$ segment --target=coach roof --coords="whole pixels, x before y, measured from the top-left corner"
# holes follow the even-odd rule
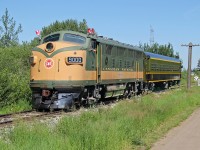
[[[148,52],[144,52],[146,56],[149,56],[147,57],[152,58],[164,60],[177,62],[181,62],[181,60],[176,58],[171,57],[158,54],[156,54]]]

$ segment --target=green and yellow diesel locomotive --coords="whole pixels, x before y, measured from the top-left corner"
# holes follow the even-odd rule
[[[32,49],[32,56],[30,57],[31,69],[30,86],[33,94],[32,95],[33,108],[40,109],[69,109],[75,106],[87,105],[112,97],[129,97],[134,94],[152,89],[155,85],[162,84],[166,86],[168,84],[176,84],[180,82],[181,68],[181,63],[178,59],[170,60],[165,57],[154,57],[154,55],[149,53],[145,53],[141,48],[119,42],[112,39],[102,37],[96,35],[93,29],[89,29],[87,34],[70,31],[62,31],[53,33],[42,38],[40,45]],[[155,64],[159,64],[161,69],[165,65],[168,70],[154,70]]]

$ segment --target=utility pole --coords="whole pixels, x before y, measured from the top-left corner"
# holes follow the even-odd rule
[[[200,46],[199,44],[195,45],[194,45],[190,42],[188,45],[184,44],[186,45],[182,44],[181,46],[185,46],[189,47],[188,50],[188,65],[187,80],[187,89],[190,89],[191,85],[191,68],[192,54],[192,47],[196,46]]]

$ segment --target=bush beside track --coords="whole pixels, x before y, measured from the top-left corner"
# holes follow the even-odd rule
[[[69,116],[62,119],[59,123],[54,126],[47,127],[47,125],[39,123],[34,124],[30,127],[23,123],[15,128],[12,132],[5,135],[0,142],[0,146],[4,149],[46,149],[50,150],[57,149],[134,149],[138,149],[142,148],[146,149],[150,148],[151,144],[167,132],[171,128],[178,125],[182,121],[188,117],[192,112],[200,106],[200,97],[199,93],[200,87],[193,87],[188,92],[185,88],[180,89],[170,90],[161,94],[157,94],[153,93],[143,97],[139,100],[122,101],[113,108],[101,108],[92,110],[81,114],[81,115],[72,117]]]
[[[0,48],[0,100],[0,114],[18,111],[26,110],[30,108],[30,105],[28,101],[30,100],[31,94],[29,86],[30,66],[28,60],[29,57],[31,53],[31,46],[27,44],[22,44],[24,45],[6,48]]]

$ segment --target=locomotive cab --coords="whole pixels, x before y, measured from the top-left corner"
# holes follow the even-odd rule
[[[36,47],[32,49],[32,56],[30,57],[31,69],[30,86],[32,90],[33,94],[33,104],[34,108],[41,109],[67,109],[74,104],[74,100],[79,102],[79,95],[80,95],[85,83],[83,82],[87,75],[85,72],[86,56],[86,52],[89,44],[87,36],[83,34],[70,31],[62,31],[53,33],[45,37],[41,40],[41,44]]]

